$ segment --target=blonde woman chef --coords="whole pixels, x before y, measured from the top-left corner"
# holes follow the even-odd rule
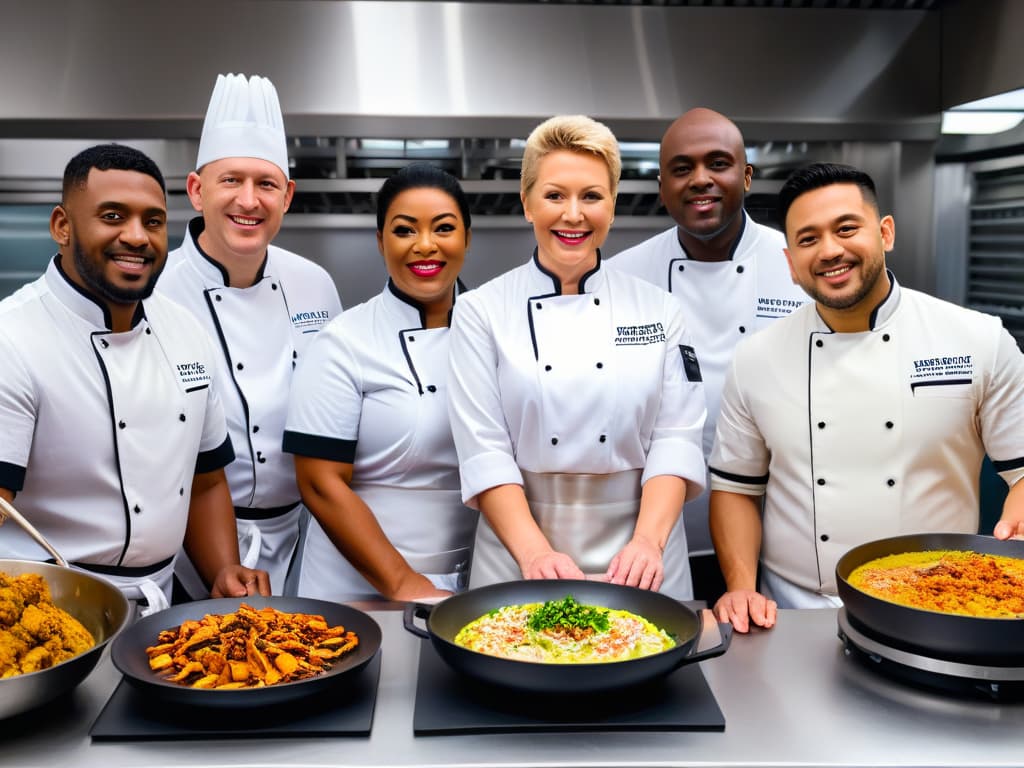
[[[523,160],[521,193],[526,219],[533,224],[537,247],[531,260],[459,300],[452,324],[449,407],[460,464],[463,500],[480,511],[470,586],[523,578],[581,578],[586,575],[688,598],[692,595],[684,527],[677,524],[683,501],[700,493],[706,475],[700,440],[706,409],[697,356],[685,328],[679,301],[658,287],[627,274],[603,269],[599,250],[612,222],[621,164],[616,139],[605,126],[583,116],[561,116],[539,125],[529,137]]]

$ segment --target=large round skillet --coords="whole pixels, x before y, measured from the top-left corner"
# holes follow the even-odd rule
[[[381,632],[378,624],[368,615],[354,608],[331,602],[295,597],[252,597],[216,599],[181,604],[143,618],[125,629],[111,645],[111,660],[129,683],[149,696],[157,697],[168,703],[195,706],[235,708],[262,707],[304,698],[344,683],[344,679],[366,666],[380,648]],[[166,681],[150,669],[146,648],[155,644],[160,631],[176,627],[186,620],[197,620],[208,614],[227,614],[235,611],[243,602],[257,609],[269,606],[283,612],[322,615],[331,626],[340,625],[357,634],[359,641],[357,648],[340,657],[327,672],[312,678],[258,688],[224,690],[196,689]]]
[[[663,676],[683,665],[725,654],[731,637],[730,625],[710,626],[710,630],[718,630],[720,642],[716,647],[697,652],[696,647],[703,628],[702,616],[675,600],[659,593],[595,581],[557,580],[525,580],[491,585],[452,596],[434,606],[410,604],[406,609],[404,621],[407,630],[431,641],[440,656],[454,669],[480,681],[530,693],[561,694],[590,693],[640,684]],[[644,617],[674,638],[677,644],[674,648],[651,656],[617,662],[580,664],[547,664],[499,658],[460,647],[454,643],[455,636],[465,625],[494,609],[504,606],[558,600],[570,594],[580,603],[630,611]],[[426,631],[414,623],[417,617],[426,619]]]
[[[874,634],[878,639],[891,641],[911,651],[969,663],[1005,666],[1024,665],[1024,618],[982,618],[944,613],[899,605],[872,596],[850,585],[848,578],[856,567],[874,559],[888,555],[931,550],[967,550],[1024,559],[1024,540],[1003,541],[980,535],[948,533],[932,533],[900,536],[869,542],[852,549],[837,562],[836,573],[838,591],[851,621]]]

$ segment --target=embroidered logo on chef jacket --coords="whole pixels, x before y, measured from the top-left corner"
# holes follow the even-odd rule
[[[759,296],[757,300],[757,316],[764,318],[779,318],[787,316],[802,305],[802,302],[796,300],[784,298],[776,298]]]
[[[616,330],[615,345],[622,346],[646,345],[665,342],[666,338],[663,325],[660,321],[656,323],[625,326],[618,326]]]
[[[917,359],[913,361],[913,371],[910,377],[911,389],[922,386],[930,386],[960,384],[970,384],[973,379],[973,365],[972,354],[954,355]]]
[[[292,315],[291,320],[295,329],[302,333],[314,333],[319,331],[326,323],[330,318],[329,310],[325,309],[305,311],[296,312]]]
[[[702,382],[702,376],[697,356],[693,347],[686,345],[679,345],[679,349],[681,354],[685,373],[689,382]]]
[[[200,361],[177,363],[175,367],[178,376],[181,383],[186,387],[186,391],[191,391],[209,386],[212,377],[207,373],[205,364]]]

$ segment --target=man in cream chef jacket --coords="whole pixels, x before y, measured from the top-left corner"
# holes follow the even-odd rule
[[[188,308],[214,339],[218,350],[215,366],[236,458],[226,469],[236,515],[243,562],[269,571],[273,593],[283,595],[305,512],[296,484],[292,457],[280,451],[293,370],[313,336],[342,309],[337,292],[328,272],[308,260],[270,244],[279,231],[294,192],[295,182],[289,178],[286,140],[277,92],[267,78],[231,74],[218,76],[203,127],[195,172],[188,174],[187,191],[194,208],[202,215],[190,220],[182,247],[172,253],[158,289]],[[187,592],[196,599],[205,596],[188,561],[182,558],[175,572]]]
[[[183,543],[217,597],[269,593],[267,574],[240,566],[224,466],[234,457],[215,383],[212,347],[206,334],[185,310],[151,291],[167,257],[165,184],[158,168],[147,156],[131,148],[112,144],[93,147],[72,158],[65,170],[61,203],[51,212],[50,233],[60,248],[44,275],[0,303],[0,350],[6,370],[0,380],[0,496],[16,505],[69,562],[112,579],[147,614],[167,607],[171,591],[173,559]],[[0,529],[0,556],[36,560],[46,556],[18,525],[10,521]]]
[[[793,276],[815,301],[738,346],[726,381],[711,464],[711,531],[729,590],[714,607],[718,618],[745,632],[751,624],[773,626],[777,607],[812,607],[836,605],[835,565],[844,552],[867,541],[908,533],[940,531],[976,533],[979,525],[979,471],[986,451],[1010,489],[994,535],[1002,539],[1024,534],[1024,406],[1024,356],[998,319],[900,286],[884,260],[896,241],[893,216],[880,216],[873,181],[865,174],[848,166],[817,164],[795,171],[781,190],[779,203],[788,242],[787,256]],[[755,583],[760,553],[762,572],[759,592]]]
[[[721,113],[697,107],[678,118],[665,132],[660,147],[659,193],[665,208],[677,225],[611,258],[608,267],[631,273],[667,290],[682,299],[685,320],[699,355],[708,411],[703,433],[704,458],[710,456],[726,370],[737,342],[807,302],[809,297],[792,281],[784,255],[785,239],[780,232],[754,222],[744,210],[744,195],[749,191],[754,168],[747,162],[744,141],[738,127]],[[708,488],[685,506],[683,513],[696,598],[715,601],[725,587],[712,546],[708,523]]]

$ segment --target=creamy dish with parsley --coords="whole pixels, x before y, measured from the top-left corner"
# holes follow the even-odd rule
[[[673,648],[676,642],[666,633],[641,616],[622,610],[580,604],[570,595],[561,600],[501,607],[467,624],[455,637],[455,644],[477,652],[516,660],[545,663],[596,663],[621,661],[652,655]]]

